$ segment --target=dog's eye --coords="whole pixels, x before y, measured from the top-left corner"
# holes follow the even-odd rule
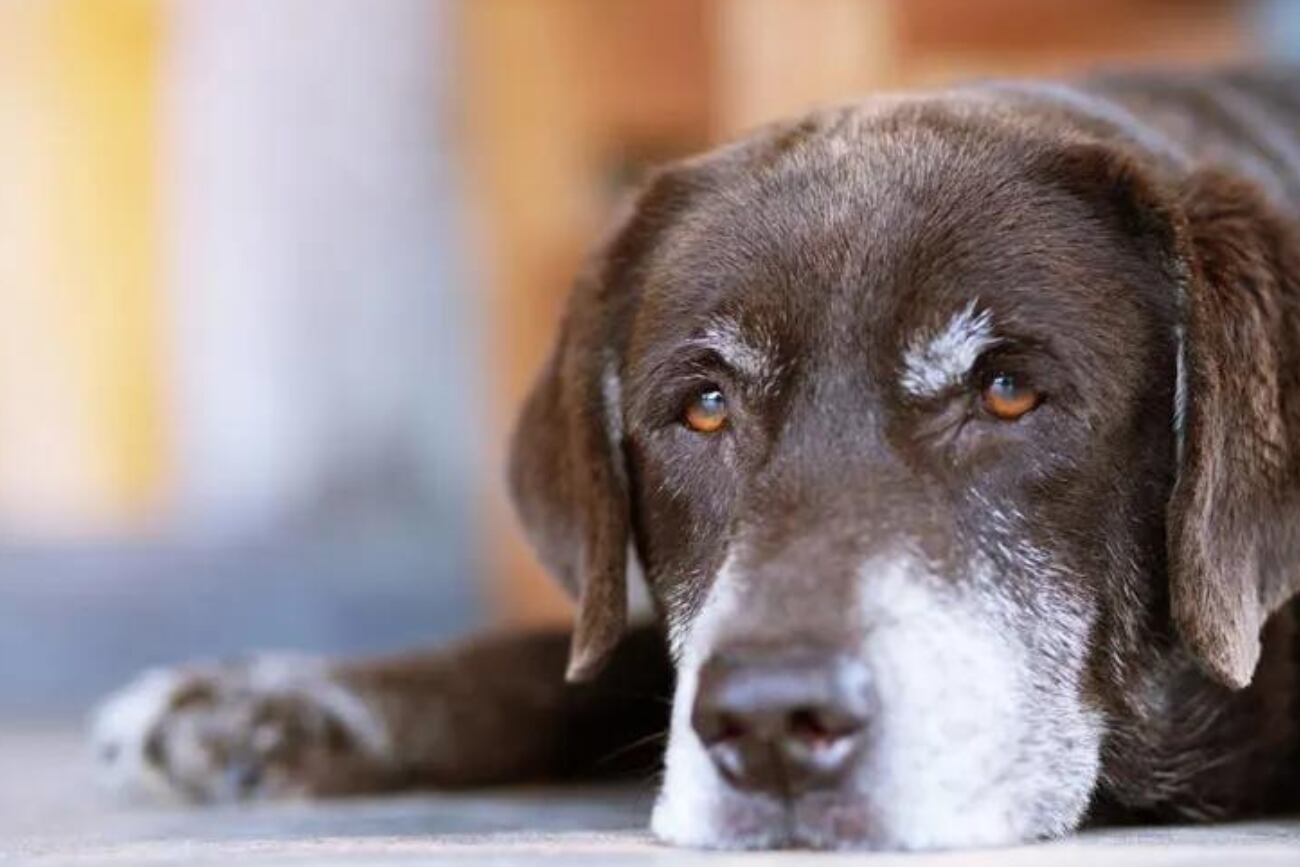
[[[1041,395],[1026,383],[1009,373],[999,372],[989,378],[982,392],[982,401],[986,410],[998,419],[1009,421],[1019,419],[1038,405]]]
[[[683,423],[692,430],[701,433],[713,433],[722,429],[727,422],[728,412],[725,398],[721,391],[715,388],[708,388],[693,396],[686,405],[683,411]]]

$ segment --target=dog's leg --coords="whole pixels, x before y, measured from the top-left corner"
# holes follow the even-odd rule
[[[202,801],[222,801],[283,796],[356,794],[419,786],[461,786],[652,770],[667,720],[672,673],[658,629],[646,627],[630,632],[610,666],[595,682],[574,687],[563,680],[569,636],[559,631],[480,638],[439,651],[370,660],[335,662],[303,657],[262,656],[234,663],[150,671],[107,701],[95,715],[94,738],[97,759],[108,782],[130,791]]]

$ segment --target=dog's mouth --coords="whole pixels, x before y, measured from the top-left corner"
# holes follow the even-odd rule
[[[1050,834],[1016,831],[1001,821],[968,822],[962,817],[937,814],[928,818],[928,828],[898,824],[887,805],[874,805],[862,796],[847,792],[812,792],[790,797],[760,796],[733,790],[721,793],[709,814],[708,828],[669,827],[657,814],[653,829],[665,843],[700,849],[750,851],[785,850],[844,851],[925,851],[998,847],[1040,839]]]
[[[805,849],[814,850],[878,850],[899,848],[898,842],[890,840],[878,818],[873,819],[871,807],[847,794],[831,795],[819,791],[794,797],[773,805],[781,821],[779,833],[770,837],[766,846],[761,838],[753,839],[757,845],[743,848]]]
[[[730,827],[720,828],[716,848],[743,850],[869,850],[890,848],[871,833],[872,826],[865,809],[846,801],[830,801],[824,798],[810,798],[806,804],[798,800],[770,804],[767,809],[752,810],[743,818],[736,816]]]

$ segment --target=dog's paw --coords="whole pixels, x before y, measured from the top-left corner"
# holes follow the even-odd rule
[[[323,662],[306,658],[270,656],[239,663],[151,670],[109,698],[97,709],[92,721],[92,745],[100,778],[109,788],[134,797],[214,802],[340,793],[348,788],[348,776],[377,772],[389,754],[388,736],[380,717],[361,698],[332,677]]]

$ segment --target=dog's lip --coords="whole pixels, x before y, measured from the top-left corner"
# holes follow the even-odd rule
[[[709,848],[743,851],[768,850],[839,851],[876,851],[890,849],[887,841],[872,834],[871,807],[862,795],[843,790],[817,791],[789,794],[756,793],[728,788],[723,795],[724,803],[717,829],[716,840]]]
[[[891,852],[941,851],[996,848],[1021,844],[1030,840],[957,840],[912,846],[903,845],[879,820],[867,795],[850,790],[816,791],[790,796],[751,793],[729,789],[723,795],[724,803],[711,841],[703,844],[703,848],[725,851]]]

